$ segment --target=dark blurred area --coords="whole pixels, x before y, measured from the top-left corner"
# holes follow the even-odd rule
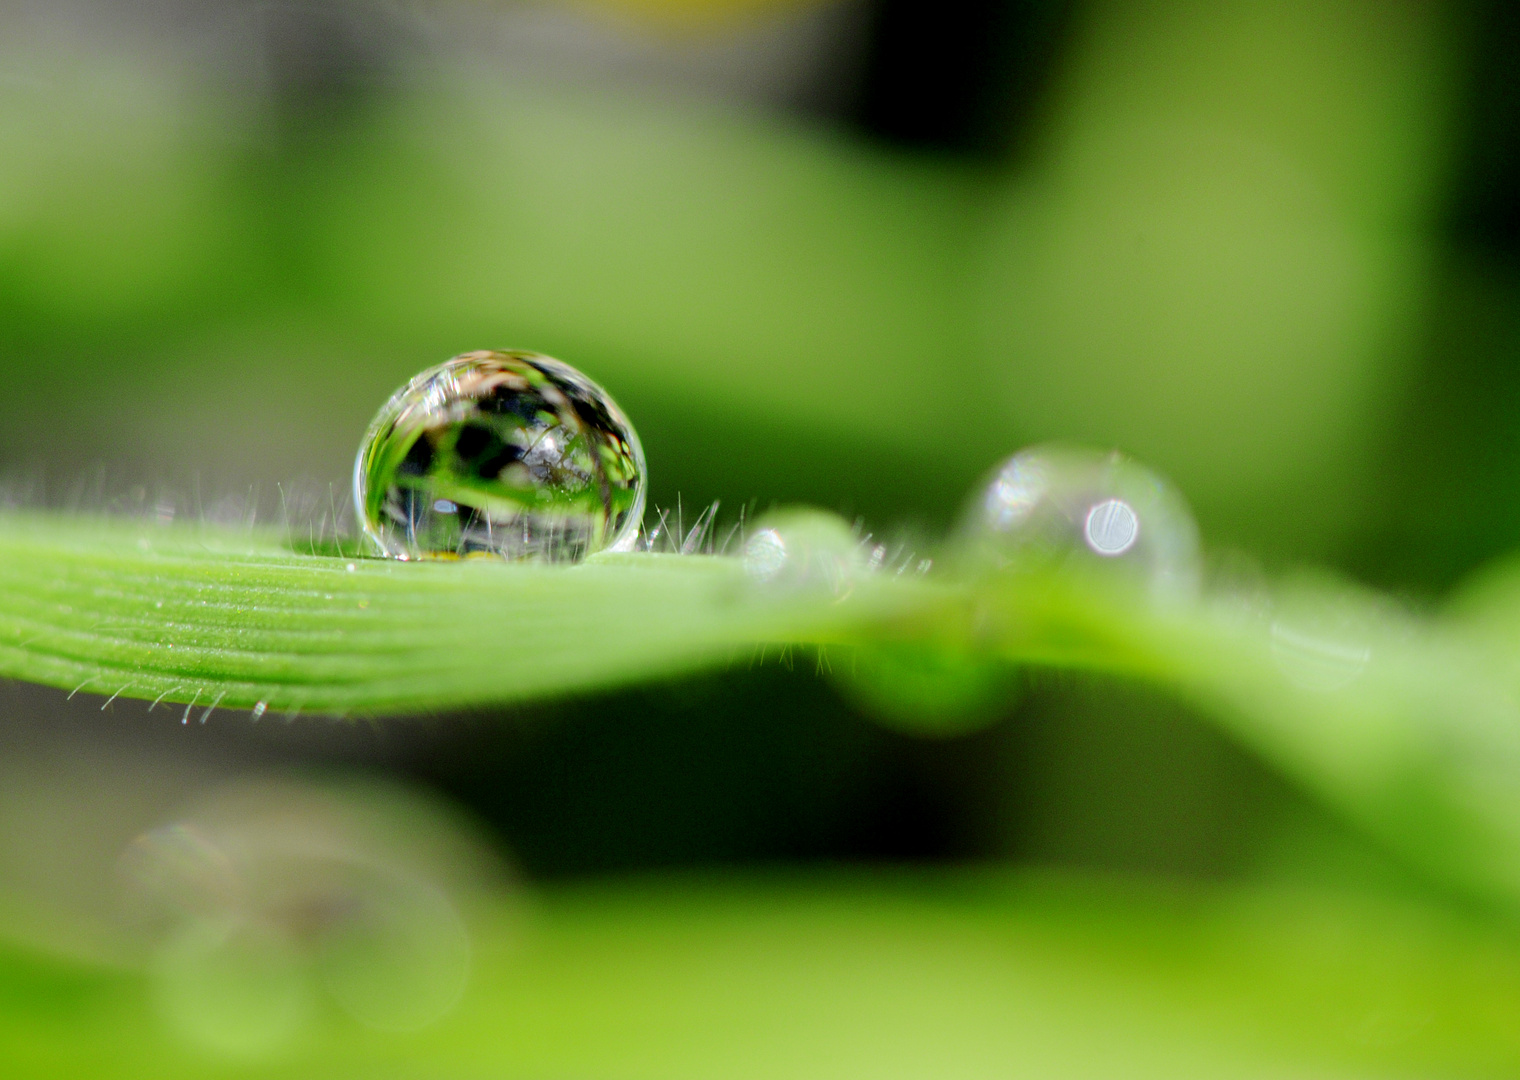
[[[1504,3],[1087,3],[1022,0],[567,4],[512,2],[87,2],[7,4],[0,18],[0,460],[38,502],[58,502],[92,469],[181,490],[232,493],[299,479],[343,491],[349,460],[371,411],[410,374],[463,349],[527,347],[561,356],[608,385],[640,428],[657,505],[814,503],[935,545],[987,468],[1024,444],[1055,438],[1120,446],[1172,476],[1195,505],[1206,540],[1278,567],[1322,562],[1428,605],[1483,561],[1520,546],[1520,18]],[[217,713],[202,725],[132,703],[11,690],[4,735],[18,760],[57,745],[127,746],[215,772],[280,762],[355,766],[431,784],[484,819],[531,877],[740,862],[992,859],[1204,877],[1252,874],[1329,821],[1190,710],[1140,686],[1034,674],[988,727],[953,739],[920,738],[882,728],[844,702],[808,660],[756,663],[687,682],[500,712],[342,724]]]
[[[871,134],[906,147],[993,160],[1007,157],[1028,131],[1050,77],[1063,36],[1068,33],[1074,4],[1066,2],[1001,2],[995,0],[937,5],[887,0],[869,6],[864,65],[855,92],[856,106],[846,117]]]

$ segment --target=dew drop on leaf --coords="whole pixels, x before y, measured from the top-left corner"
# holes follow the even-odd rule
[[[848,524],[836,515],[817,510],[795,509],[767,516],[747,538],[743,551],[745,573],[750,580],[769,589],[784,591],[844,592],[857,575],[866,572],[866,562],[860,543]]]
[[[1269,632],[1272,659],[1286,680],[1297,688],[1318,693],[1334,693],[1359,681],[1378,657],[1379,643],[1388,644],[1411,632],[1406,618],[1391,604],[1351,587],[1310,581],[1287,582],[1276,594]]]
[[[1160,594],[1192,593],[1198,586],[1198,535],[1192,516],[1180,494],[1158,474],[1118,453],[1066,446],[1039,446],[1019,452],[998,467],[967,510],[961,533],[962,543],[974,559],[1001,567],[1040,570],[1070,566],[1102,572],[1117,570]]]
[[[645,503],[646,467],[640,442],[625,415],[606,392],[571,366],[549,357],[522,351],[483,351],[460,355],[415,377],[387,401],[369,427],[355,463],[354,496],[362,528],[377,553],[400,559],[445,558],[482,554],[556,562],[575,562],[597,551],[632,549]]]

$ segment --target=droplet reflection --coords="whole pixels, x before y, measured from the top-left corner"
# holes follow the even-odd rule
[[[1106,558],[1121,555],[1132,547],[1138,537],[1139,527],[1138,517],[1128,503],[1120,499],[1108,499],[1097,504],[1088,512],[1084,525],[1084,536],[1089,547],[1096,553]]]
[[[630,550],[636,541],[645,501],[645,463],[638,437],[624,414],[606,392],[566,363],[538,354],[516,351],[467,353],[420,374],[389,399],[369,426],[355,463],[354,494],[362,528],[378,554],[404,559],[496,554],[510,558],[573,562],[601,550]]]
[[[1198,536],[1192,516],[1180,495],[1158,474],[1119,454],[1072,447],[1042,446],[1020,451],[997,469],[968,511],[961,532],[963,546],[977,559],[1000,567],[1036,570],[1066,566],[1121,567],[1157,595],[1191,594],[1198,586]]]

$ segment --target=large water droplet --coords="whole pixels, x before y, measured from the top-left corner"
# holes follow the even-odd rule
[[[812,509],[794,509],[767,515],[745,541],[743,556],[746,573],[751,580],[769,589],[844,592],[856,576],[866,571],[865,560],[859,541],[848,524],[836,515]]]
[[[389,399],[369,427],[355,464],[355,503],[364,532],[380,553],[400,559],[455,557],[487,552],[509,558],[572,562],[601,550],[628,550],[634,545],[645,502],[645,462],[638,438],[627,418],[604,390],[567,364],[538,354],[514,351],[465,353],[420,374]]]
[[[1170,484],[1149,469],[1117,453],[1062,446],[1039,446],[1019,452],[1000,466],[968,510],[962,532],[964,544],[978,557],[1000,566],[1037,570],[1073,565],[1104,572],[1117,567],[1146,584],[1155,594],[1190,594],[1198,584],[1198,530],[1184,501]]]

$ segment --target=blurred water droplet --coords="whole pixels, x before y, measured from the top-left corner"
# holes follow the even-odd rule
[[[129,890],[129,901],[149,912],[168,910],[212,918],[221,916],[238,904],[241,887],[232,859],[213,836],[194,823],[182,822],[153,829],[138,836],[127,847],[120,860],[120,868]]]
[[[1289,583],[1276,599],[1274,617],[1269,630],[1272,657],[1284,677],[1297,687],[1319,693],[1329,693],[1344,689],[1361,678],[1375,658],[1374,638],[1403,624],[1391,607],[1348,589]]]
[[[310,980],[296,946],[279,927],[234,916],[188,921],[168,938],[151,963],[150,975],[159,1012],[170,1028],[192,1046],[232,1059],[254,1059],[269,1056],[287,1047],[307,1024],[312,1010]]]
[[[830,658],[830,672],[833,682],[853,705],[889,727],[918,736],[951,737],[981,730],[1005,715],[1020,695],[1017,669],[996,659],[942,643],[903,643],[866,645]]]
[[[567,364],[538,354],[516,351],[467,353],[420,374],[390,398],[371,423],[355,463],[354,497],[363,530],[379,553],[401,559],[497,554],[510,558],[570,562],[601,550],[630,550],[635,542],[644,507],[646,472],[642,449],[630,422],[605,391]]]
[[[384,1031],[418,1030],[446,1015],[462,996],[470,960],[470,939],[454,906],[436,886],[424,879],[383,872],[348,893],[349,908],[321,938],[318,960],[322,984],[347,1013],[367,1026]]]
[[[1325,692],[1341,689],[1354,681],[1362,674],[1372,657],[1371,645],[1361,641],[1305,632],[1279,619],[1271,625],[1271,640],[1274,659],[1289,681],[1303,689]]]
[[[134,839],[121,860],[131,916],[161,941],[152,968],[166,1022],[192,1043],[233,1057],[282,1046],[298,1030],[310,1010],[294,1006],[320,987],[343,1012],[368,1027],[391,1031],[416,1030],[440,1019],[460,1001],[468,978],[473,946],[458,902],[475,890],[495,887],[493,862],[430,804],[404,791],[378,785],[314,785],[268,779],[229,786],[174,823]],[[238,1022],[236,1001],[266,983],[271,1003]],[[267,964],[243,955],[250,950],[267,950]],[[196,1004],[205,986],[206,1008]]]
[[[795,509],[766,516],[744,543],[743,558],[746,574],[753,581],[770,589],[785,590],[844,592],[855,577],[866,572],[867,560],[859,542],[848,524],[836,515],[817,510]]]
[[[962,544],[975,558],[1002,567],[1048,571],[1060,566],[1119,567],[1157,595],[1188,595],[1198,588],[1198,531],[1185,502],[1172,486],[1151,470],[1119,454],[1075,447],[1041,446],[1023,450],[1001,465],[969,508],[962,525]]]

